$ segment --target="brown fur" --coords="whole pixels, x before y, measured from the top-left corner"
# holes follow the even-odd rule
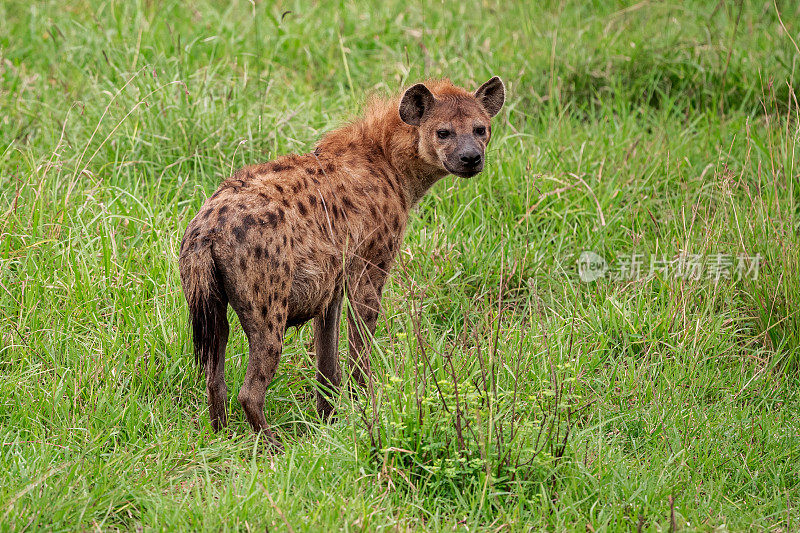
[[[343,294],[346,290],[353,311],[348,314],[349,353],[354,381],[363,385],[369,373],[369,340],[376,326],[383,286],[401,244],[410,210],[436,181],[448,174],[446,161],[456,160],[464,145],[478,146],[481,155],[489,139],[489,119],[499,108],[479,92],[473,94],[444,79],[425,83],[433,97],[424,108],[409,98],[371,101],[363,118],[324,136],[311,154],[284,156],[267,163],[245,167],[223,182],[190,223],[181,245],[179,265],[183,287],[192,319],[196,359],[205,367],[211,421],[216,430],[226,425],[227,390],[224,379],[224,353],[228,335],[227,304],[236,311],[251,346],[245,380],[238,397],[254,430],[270,434],[263,412],[266,388],[274,376],[281,353],[284,332],[313,318],[320,392],[317,396],[318,411],[327,418],[332,411],[328,395],[340,385],[337,334]],[[454,131],[451,142],[436,137],[443,124]],[[419,125],[405,124],[398,111],[418,115]],[[502,83],[495,77],[492,94],[502,102]],[[483,136],[472,133],[480,122],[487,130]]]

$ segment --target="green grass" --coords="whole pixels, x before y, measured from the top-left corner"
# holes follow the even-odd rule
[[[796,94],[800,53],[782,27],[800,43],[800,9],[789,3],[760,2],[614,3],[380,2],[375,4],[290,2],[34,2],[0,2],[0,530],[290,530],[298,531],[513,530],[796,530],[800,525],[800,178],[796,162],[800,132]],[[358,114],[364,98],[433,75],[475,88],[495,73],[508,84],[507,106],[496,120],[487,170],[474,180],[443,179],[413,213],[399,263],[390,279],[373,352],[374,394],[342,395],[338,423],[323,425],[315,416],[309,326],[291,334],[265,408],[287,450],[274,457],[251,434],[235,395],[244,377],[247,346],[237,325],[229,345],[230,431],[211,432],[202,377],[194,366],[175,256],[183,230],[203,201],[234,168],[285,153],[309,150],[321,134]],[[692,280],[660,275],[582,283],[575,262],[583,250],[592,250],[616,265],[633,255],[728,254],[764,257],[757,279]]]

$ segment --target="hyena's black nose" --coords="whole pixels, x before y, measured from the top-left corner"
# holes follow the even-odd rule
[[[460,155],[460,161],[466,166],[473,167],[478,165],[481,161],[482,157],[480,152],[475,151],[469,152]]]

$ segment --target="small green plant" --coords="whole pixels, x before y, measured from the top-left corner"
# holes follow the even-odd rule
[[[572,379],[560,380],[561,369],[552,366],[545,376],[533,376],[523,368],[523,348],[528,346],[527,327],[518,333],[518,352],[493,344],[483,347],[481,339],[493,338],[503,318],[502,310],[479,326],[464,319],[460,338],[455,338],[438,350],[423,336],[419,309],[422,303],[417,302],[409,308],[407,319],[416,339],[416,363],[404,369],[404,376],[392,375],[371,398],[374,405],[360,408],[374,467],[396,486],[420,494],[427,501],[475,501],[482,508],[501,509],[515,499],[531,497],[543,483],[556,490],[558,478],[553,474],[565,453],[578,398],[570,385]],[[519,380],[532,380],[536,383],[522,386]],[[502,302],[502,282],[496,301]],[[468,309],[461,311],[464,317],[471,315]]]

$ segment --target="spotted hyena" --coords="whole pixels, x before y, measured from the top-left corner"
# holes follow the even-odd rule
[[[330,393],[340,385],[341,376],[338,355],[338,332],[344,292],[349,298],[348,331],[352,379],[363,386],[369,375],[369,341],[378,319],[382,289],[401,245],[410,210],[434,183],[450,173],[468,179],[484,168],[485,150],[491,136],[490,119],[500,111],[505,99],[504,84],[495,76],[472,93],[441,79],[411,86],[397,99],[372,101],[363,118],[325,135],[310,154],[284,156],[267,163],[245,167],[223,182],[189,224],[180,248],[180,275],[191,316],[195,357],[205,370],[211,422],[215,430],[227,425],[227,389],[224,378],[225,349],[229,332],[226,310],[229,303],[237,314],[249,342],[249,362],[238,398],[254,431],[263,431],[274,442],[263,412],[266,390],[278,367],[285,330],[313,319],[318,382],[317,409],[324,418],[331,414]]]

